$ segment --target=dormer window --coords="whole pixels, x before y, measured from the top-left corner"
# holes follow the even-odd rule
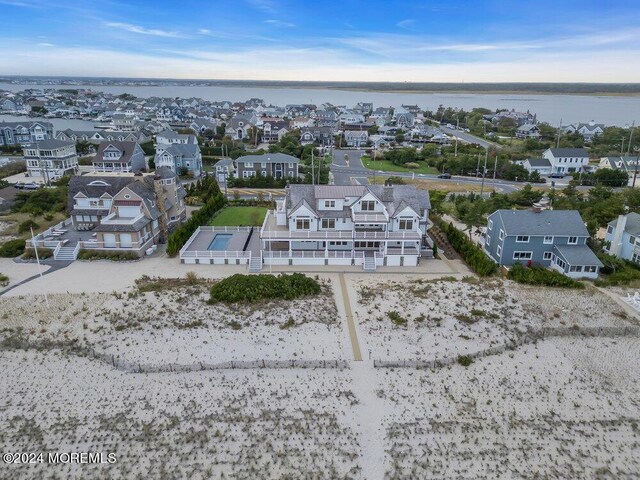
[[[361,204],[361,210],[364,211],[374,211],[375,209],[375,201],[368,200],[366,201],[362,201]]]

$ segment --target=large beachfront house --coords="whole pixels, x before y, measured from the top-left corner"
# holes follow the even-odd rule
[[[432,250],[427,239],[428,215],[430,204],[428,192],[408,185],[362,186],[305,185],[295,184],[287,187],[285,197],[276,200],[276,209],[268,212],[260,230],[252,228],[201,227],[184,246],[179,256],[184,263],[249,263],[251,271],[259,271],[263,265],[358,265],[370,272],[381,266],[416,266],[421,256],[432,257]]]
[[[260,155],[249,155],[240,157],[236,159],[237,173],[237,178],[246,178],[258,175],[267,176],[271,176],[277,178],[298,178],[299,159],[290,155],[279,153],[267,153]]]
[[[640,214],[633,212],[626,215],[621,215],[615,220],[608,223],[605,239],[605,245],[604,250],[611,255],[640,264]]]
[[[27,165],[28,175],[45,183],[55,180],[66,174],[72,174],[76,172],[78,168],[78,160],[75,143],[71,142],[48,139],[30,145],[24,148],[24,157]]]
[[[524,264],[531,263],[553,268],[572,278],[597,278],[602,263],[586,244],[589,235],[584,223],[577,211],[569,210],[498,210],[489,216],[484,248],[487,254],[500,265],[510,266],[518,262]]]
[[[194,178],[200,177],[202,173],[202,158],[200,149],[197,143],[195,144],[191,143],[187,144],[177,143],[168,144],[158,143],[156,149],[155,162],[156,168],[163,167],[167,167],[180,175],[185,174]]]
[[[277,210],[268,214],[261,235],[263,256],[269,263],[298,254],[308,253],[310,258],[335,256],[361,259],[366,269],[375,269],[375,265],[416,265],[426,242],[430,204],[428,193],[411,186],[400,185],[368,186],[331,186],[291,185],[286,189],[286,198],[277,200]]]

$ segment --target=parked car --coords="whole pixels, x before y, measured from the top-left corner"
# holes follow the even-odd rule
[[[446,179],[451,179],[451,174],[447,173],[439,174],[437,178]]]
[[[547,176],[550,178],[564,178],[566,175],[562,173],[553,173]]]
[[[39,188],[39,185],[35,183],[26,183],[23,185],[23,189],[28,190],[35,190]]]

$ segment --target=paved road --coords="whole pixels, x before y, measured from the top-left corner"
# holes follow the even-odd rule
[[[438,179],[436,174],[419,174],[377,171],[365,168],[361,162],[360,157],[364,152],[361,150],[334,150],[334,157],[331,168],[334,178],[334,184],[339,185],[347,185],[352,184],[354,179],[363,185],[368,183],[367,177],[381,177],[396,176],[405,178],[426,179],[435,179],[441,182],[448,182],[481,185],[482,178],[455,176],[450,179]],[[496,188],[506,192],[510,192],[522,188],[523,184],[515,182],[510,182],[502,180],[496,180],[495,184]],[[488,193],[493,185],[492,179],[485,179],[485,187]],[[346,154],[348,161],[345,157]]]
[[[438,127],[445,133],[450,136],[457,137],[460,141],[468,143],[477,144],[484,148],[492,147],[499,148],[501,147],[497,144],[476,136],[464,131],[449,128],[444,126]]]

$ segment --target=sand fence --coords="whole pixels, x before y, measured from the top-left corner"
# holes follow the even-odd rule
[[[525,334],[519,338],[501,345],[488,348],[465,354],[462,356],[472,359],[496,355],[512,350],[520,346],[555,337],[611,337],[640,336],[640,327],[636,326],[584,327],[575,326],[571,327],[547,327]],[[451,356],[443,358],[427,360],[395,360],[391,361],[379,360],[374,360],[374,368],[440,368],[457,363],[461,356]]]

